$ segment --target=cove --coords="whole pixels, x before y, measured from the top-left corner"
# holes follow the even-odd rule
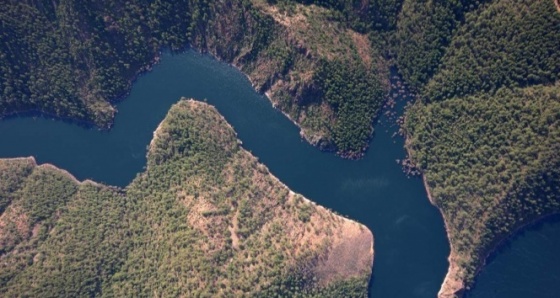
[[[323,153],[301,140],[297,127],[272,106],[268,100],[254,91],[249,82],[239,71],[206,55],[188,51],[177,55],[163,53],[161,63],[150,72],[138,78],[129,96],[117,106],[119,111],[112,131],[102,132],[44,118],[13,118],[0,122],[0,157],[35,156],[38,163],[51,163],[74,174],[80,180],[89,179],[117,186],[126,186],[144,168],[146,149],[154,130],[172,105],[182,96],[203,99],[215,106],[234,127],[245,148],[252,152],[283,182],[295,191],[318,203],[364,224],[373,231],[375,238],[375,262],[370,291],[372,297],[435,297],[445,275],[449,250],[442,219],[437,209],[429,204],[421,179],[405,177],[395,159],[404,159],[403,139],[391,137],[397,129],[393,121],[383,116],[365,158],[358,161],[343,160],[331,153]],[[396,113],[402,113],[404,102],[399,100]],[[558,289],[559,282],[546,285]],[[531,281],[527,280],[525,285],[531,289]],[[480,283],[485,281],[481,274]]]
[[[521,298],[531,297],[548,298],[558,298],[560,290],[560,215],[556,215],[530,227],[514,237],[490,257],[489,263],[480,274],[473,290],[467,294],[467,298],[496,298],[500,297]]]

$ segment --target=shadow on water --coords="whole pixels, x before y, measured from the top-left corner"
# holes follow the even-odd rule
[[[44,118],[13,118],[0,122],[0,135],[3,141],[0,147],[0,157],[35,156],[39,163],[51,163],[72,173],[79,179],[90,179],[124,188],[146,164],[145,154],[154,130],[164,117],[171,105],[181,97],[202,99],[215,106],[235,129],[244,146],[256,156],[282,181],[295,191],[322,205],[363,223],[373,231],[375,239],[375,264],[370,290],[371,297],[435,297],[445,274],[449,249],[441,217],[437,209],[430,205],[420,179],[406,176],[396,161],[405,158],[402,138],[393,137],[397,129],[395,116],[403,112],[404,100],[398,100],[392,114],[383,114],[376,128],[376,134],[365,157],[358,161],[343,160],[330,153],[321,152],[300,139],[298,128],[272,106],[268,100],[255,92],[246,78],[238,71],[205,55],[189,51],[176,55],[164,54],[161,62],[149,73],[138,78],[127,99],[117,105],[119,113],[110,132],[84,128]]]
[[[466,294],[467,298],[497,298],[501,297],[522,298],[528,297],[543,298],[558,298],[560,290],[560,215],[552,215],[543,220],[524,228],[518,233],[508,240],[489,256],[487,263],[477,278],[474,288]]]
[[[512,237],[508,239],[502,244],[493,252],[489,256],[487,259],[487,263],[491,263],[498,258],[503,254],[515,248],[516,241],[522,239],[526,238],[529,234],[533,233],[537,233],[545,229],[550,225],[555,225],[560,224],[560,214],[556,214],[554,215],[550,215],[539,221],[521,229],[521,230]]]

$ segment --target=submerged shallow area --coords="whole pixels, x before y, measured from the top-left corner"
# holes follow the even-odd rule
[[[245,76],[234,68],[193,51],[175,55],[164,53],[160,64],[136,81],[129,96],[117,106],[119,111],[112,131],[104,132],[44,118],[13,118],[0,122],[0,134],[3,140],[0,150],[0,157],[35,156],[39,163],[51,163],[74,174],[79,179],[92,179],[112,185],[125,186],[141,171],[146,162],[146,148],[157,125],[163,118],[172,104],[184,96],[204,100],[216,107],[233,126],[246,149],[256,156],[283,182],[295,191],[316,202],[362,223],[372,230],[375,236],[375,262],[370,291],[372,297],[435,297],[445,274],[449,249],[442,219],[437,209],[429,204],[421,179],[407,177],[395,160],[404,158],[403,139],[393,136],[397,130],[393,117],[382,116],[369,150],[363,159],[356,161],[344,160],[331,153],[324,153],[310,146],[299,137],[298,128],[271,105],[266,98],[256,93]],[[499,264],[500,254],[479,279],[480,285],[469,297],[501,297],[484,295],[491,291],[503,293],[499,287],[508,287],[507,283],[493,284],[485,288],[485,279],[495,280],[492,264]],[[496,274],[515,275],[515,271],[527,271],[535,279],[542,281],[547,273],[537,267],[518,268],[511,262],[505,262],[516,268],[509,267]],[[541,233],[545,239],[559,239],[560,229],[535,229],[525,234]],[[511,251],[518,245],[530,248],[533,254],[543,255],[538,250],[550,250],[552,246],[545,243],[534,248],[528,246],[518,239],[511,244]],[[552,281],[545,286],[559,291],[560,283]],[[397,100],[396,113],[402,113],[404,100]],[[532,288],[531,281],[526,279],[526,288]],[[510,248],[505,248],[502,254],[506,257]]]

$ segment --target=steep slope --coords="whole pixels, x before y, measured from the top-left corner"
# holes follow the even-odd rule
[[[466,13],[475,9],[489,0],[469,0],[449,1],[427,0],[404,0],[397,19],[396,28],[392,36],[391,51],[395,57],[395,63],[403,77],[411,87],[418,89],[422,88],[436,72],[443,56],[446,52],[457,28],[461,26]]]
[[[464,18],[454,21],[456,28],[447,36],[448,46],[440,44],[442,51],[430,71],[423,71],[422,79],[416,81],[421,99],[407,111],[404,129],[408,137],[407,144],[412,160],[423,171],[426,186],[431,195],[431,201],[442,211],[451,244],[450,266],[439,297],[458,297],[473,284],[475,276],[482,267],[488,254],[499,244],[525,225],[560,211],[559,174],[559,118],[560,112],[558,79],[560,60],[557,49],[560,41],[560,17],[552,1],[509,1],[495,0],[464,13]]]
[[[268,297],[271,293],[288,295],[331,296],[349,295],[355,297],[365,297],[373,260],[373,240],[371,232],[362,225],[340,217],[292,192],[268,172],[267,168],[241,148],[233,130],[213,107],[191,100],[183,100],[174,106],[156,131],[149,149],[147,168],[125,190],[89,182],[78,182],[70,174],[49,165],[37,166],[32,158],[0,160],[0,197],[2,204],[0,219],[0,250],[1,266],[0,291],[3,296],[134,296],[199,296],[203,297],[246,296]]]
[[[326,1],[298,0],[206,1],[186,0],[173,2],[155,1],[147,7],[136,1],[94,1],[78,5],[71,1],[12,1],[0,8],[0,91],[0,111],[2,115],[29,110],[93,122],[99,126],[109,126],[115,112],[109,102],[125,93],[134,75],[150,64],[161,47],[179,49],[188,44],[236,66],[249,76],[256,89],[269,95],[273,104],[301,126],[303,136],[310,142],[324,149],[333,149],[347,157],[361,157],[372,133],[371,121],[379,110],[386,68],[381,52],[390,51],[406,82],[417,91],[420,99],[408,111],[405,126],[411,158],[422,171],[434,204],[439,207],[446,221],[452,247],[450,270],[441,293],[443,297],[458,294],[471,285],[488,252],[520,226],[556,211],[558,162],[555,153],[557,141],[557,101],[560,59],[558,49],[560,22],[557,0],[462,0],[456,1],[416,0]],[[22,178],[12,177],[6,189],[16,188]],[[7,207],[11,199],[0,197],[0,208]],[[390,50],[380,48],[380,44],[390,45]],[[19,243],[16,236],[9,243]],[[22,175],[30,174],[22,167]]]
[[[458,29],[441,61],[440,67],[434,76],[425,87],[424,94],[425,99],[430,101],[446,99],[455,96],[465,96],[484,92],[491,94],[503,86],[520,87],[542,84],[550,84],[560,79],[560,54],[557,50],[560,46],[560,14],[555,9],[553,2],[545,0],[535,1],[495,1],[479,10],[466,15],[465,24]]]
[[[16,113],[35,112],[90,123],[103,128],[110,128],[116,110],[110,103],[126,94],[135,76],[156,62],[160,48],[179,50],[191,46],[236,66],[249,76],[258,92],[270,94],[272,103],[302,127],[302,134],[309,142],[324,149],[335,150],[345,157],[356,158],[362,155],[373,132],[372,122],[382,106],[384,85],[388,72],[385,63],[366,35],[351,29],[347,21],[333,17],[337,11],[312,5],[291,4],[288,8],[261,0],[210,1],[188,0],[170,2],[156,1],[147,6],[141,1],[90,1],[86,3],[64,0],[50,1],[9,1],[0,8],[0,117]]]
[[[439,1],[426,0],[422,1],[404,1],[393,37],[392,51],[400,71],[407,83],[416,88],[429,101],[469,95],[479,92],[494,92],[502,86],[527,86],[536,84],[551,83],[559,79],[558,52],[556,50],[560,36],[559,17],[554,2],[550,0],[527,1],[523,0],[508,1],[496,0],[483,0]]]
[[[450,297],[471,285],[489,253],[500,243],[521,227],[551,214],[560,212],[560,84],[554,86],[539,86],[513,90],[503,89],[493,96],[487,95],[451,99],[427,105],[418,104],[409,110],[405,125],[409,135],[408,147],[414,162],[424,173],[427,188],[431,193],[432,201],[442,212],[451,244],[450,267],[440,297]]]

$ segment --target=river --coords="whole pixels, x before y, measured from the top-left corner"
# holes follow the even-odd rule
[[[300,139],[298,128],[272,106],[268,100],[254,91],[246,77],[234,68],[193,51],[175,55],[164,53],[160,62],[151,72],[139,77],[127,98],[116,106],[119,111],[113,128],[107,133],[45,118],[13,118],[0,122],[0,135],[3,141],[0,147],[0,157],[35,156],[38,163],[51,163],[74,174],[79,180],[88,179],[124,187],[142,170],[146,162],[145,155],[154,130],[172,105],[182,96],[204,100],[215,106],[234,127],[245,148],[252,152],[276,176],[293,190],[318,203],[364,224],[373,231],[375,238],[375,265],[370,290],[372,297],[435,297],[446,272],[449,249],[442,219],[437,209],[429,204],[421,179],[405,176],[395,160],[404,158],[403,139],[392,136],[397,129],[392,119],[382,116],[369,150],[362,160],[350,161],[319,151]],[[551,249],[552,244],[533,239],[527,244],[522,235],[498,255],[479,279],[481,284],[468,297],[506,297],[502,296],[487,296],[488,292],[502,293],[493,282],[496,276],[505,274],[504,280],[518,280],[514,270],[524,270],[508,259],[518,257],[509,255],[519,244],[531,254],[541,255],[543,249]],[[549,228],[539,228],[526,232],[527,237],[538,234],[549,240],[560,235],[560,225],[556,223]],[[560,291],[560,282],[552,280],[547,286]],[[394,110],[401,114],[404,103],[401,99]],[[534,270],[536,279],[547,273]],[[531,289],[531,280],[524,280],[526,286]],[[506,281],[497,286],[509,287]],[[553,271],[560,274],[559,265]],[[507,266],[498,265],[506,260]],[[542,282],[534,285],[542,287]]]

